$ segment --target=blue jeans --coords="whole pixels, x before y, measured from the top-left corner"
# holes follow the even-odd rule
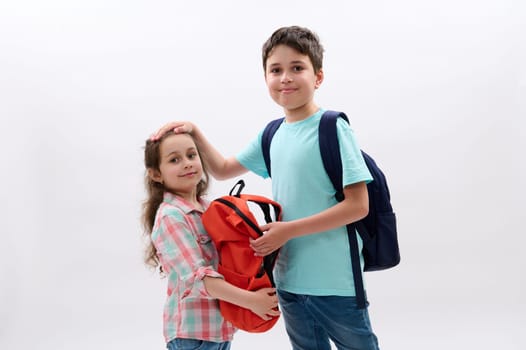
[[[230,341],[219,343],[202,340],[194,339],[190,339],[176,338],[167,343],[167,349],[170,350],[229,350],[231,343]]]
[[[367,309],[357,309],[356,297],[330,296],[317,296],[294,294],[278,290],[279,303],[285,323],[286,330],[294,350],[331,350],[329,339],[341,350],[379,350],[378,341],[372,330]]]

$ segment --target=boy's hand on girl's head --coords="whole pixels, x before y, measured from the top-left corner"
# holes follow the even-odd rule
[[[260,230],[265,234],[257,239],[250,239],[250,246],[254,251],[256,256],[265,256],[270,254],[281,247],[287,242],[289,238],[288,234],[290,230],[287,229],[287,222],[274,222],[260,226]]]
[[[173,121],[175,122],[170,122],[161,127],[158,131],[151,135],[150,140],[155,141],[159,139],[166,133],[170,131],[174,131],[174,133],[189,133],[191,134],[193,130],[193,125],[191,122],[185,121]]]
[[[258,290],[253,292],[254,297],[253,300],[253,305],[250,310],[264,320],[269,320],[272,318],[280,315],[280,311],[277,309],[278,305],[278,300],[275,288],[262,288]]]

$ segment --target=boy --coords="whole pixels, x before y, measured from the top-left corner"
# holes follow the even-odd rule
[[[266,84],[273,100],[284,109],[285,120],[274,135],[270,149],[273,198],[283,206],[283,221],[263,225],[264,236],[251,243],[256,255],[264,256],[281,247],[274,273],[279,300],[289,338],[294,349],[330,349],[330,338],[339,349],[377,350],[379,345],[370,324],[367,308],[358,309],[356,302],[347,235],[345,225],[365,217],[368,212],[368,197],[366,185],[372,178],[366,166],[349,125],[340,119],[337,124],[343,167],[344,200],[338,203],[334,197],[334,189],[323,167],[318,142],[318,124],[323,111],[314,103],[314,93],[323,81],[323,48],[316,34],[305,28],[293,26],[277,29],[265,43],[262,50]],[[173,122],[161,128],[154,138],[168,130],[191,133],[207,157],[211,174],[218,179],[225,179],[240,175],[249,170],[265,178],[269,176],[263,158],[261,144],[262,131],[237,157],[225,158],[210,144],[196,126],[188,122]]]

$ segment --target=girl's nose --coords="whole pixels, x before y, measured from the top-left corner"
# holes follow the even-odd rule
[[[186,159],[186,157],[183,162],[184,162],[183,164],[184,168],[187,168],[192,167],[192,161],[190,159]]]

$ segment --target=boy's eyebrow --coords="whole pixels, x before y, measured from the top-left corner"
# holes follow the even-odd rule
[[[303,60],[295,60],[288,63],[288,64],[292,65],[299,64],[305,64],[307,63]],[[282,64],[280,63],[272,63],[267,66],[269,67],[279,66]]]

